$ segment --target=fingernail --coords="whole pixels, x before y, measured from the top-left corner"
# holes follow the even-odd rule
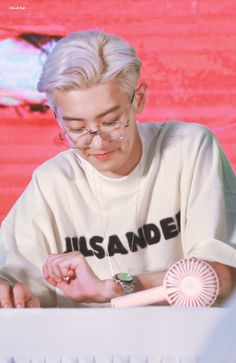
[[[17,304],[16,307],[17,308],[22,308],[22,305],[21,304]]]
[[[10,308],[10,305],[6,304],[5,305],[4,303],[3,308]]]

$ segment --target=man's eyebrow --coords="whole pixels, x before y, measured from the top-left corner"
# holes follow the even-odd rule
[[[94,117],[96,118],[100,118],[106,116],[106,115],[114,112],[120,109],[121,107],[120,105],[116,105],[96,116]],[[68,121],[86,121],[85,119],[76,117],[63,116],[63,120]]]

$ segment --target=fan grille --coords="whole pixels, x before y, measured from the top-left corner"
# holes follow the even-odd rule
[[[165,276],[164,281],[164,287],[165,287],[169,304],[178,306],[197,307],[204,307],[211,306],[215,301],[219,292],[219,283],[217,275],[215,271],[207,262],[193,258],[179,260],[169,268]]]

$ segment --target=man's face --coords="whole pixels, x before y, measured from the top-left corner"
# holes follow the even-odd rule
[[[119,120],[126,124],[129,120],[129,127],[124,129],[125,136],[122,140],[114,141],[108,141],[96,134],[92,138],[91,142],[85,150],[76,149],[79,155],[86,160],[101,173],[114,178],[126,175],[133,169],[139,160],[141,155],[141,144],[135,120],[135,113],[139,111],[137,106],[135,112],[135,106],[126,94],[122,94],[117,88],[113,82],[108,83],[95,86],[85,90],[81,90],[61,91],[57,93],[55,100],[57,117],[62,128],[66,131],[76,131],[85,128],[88,130],[96,131],[98,126],[100,126],[104,123],[108,123]]]

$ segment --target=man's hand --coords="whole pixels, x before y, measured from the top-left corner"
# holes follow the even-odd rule
[[[40,307],[40,303],[38,299],[32,295],[31,291],[25,286],[21,283],[17,283],[12,287],[5,281],[1,279],[0,280],[0,308],[36,308]]]
[[[96,302],[100,303],[109,302],[113,297],[122,295],[122,288],[111,279],[109,279],[102,281],[96,276],[88,264],[84,256],[79,252],[70,252],[72,253],[60,254],[50,254],[45,263],[43,268],[44,276],[48,283],[60,289],[65,295],[78,302],[85,302],[87,303]]]

